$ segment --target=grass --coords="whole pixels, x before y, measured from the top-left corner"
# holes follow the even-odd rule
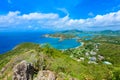
[[[120,66],[120,57],[119,59],[120,55],[120,45],[110,44],[106,43],[102,43],[99,47],[99,54],[100,54],[106,57],[106,60],[112,62],[113,65],[116,66]]]
[[[114,76],[118,76],[117,73],[119,73],[119,69],[115,69],[114,71],[114,66],[111,65],[111,66],[103,64],[98,64],[100,65],[94,64],[90,64],[83,62],[78,62],[70,57],[69,53],[66,54],[66,53],[60,51],[50,47],[49,45],[43,46],[45,47],[40,47],[40,45],[32,43],[25,43],[18,45],[15,49],[10,51],[7,53],[0,55],[0,69],[3,69],[1,68],[6,67],[6,69],[1,78],[0,79],[1,80],[5,80],[3,79],[7,76],[11,78],[12,74],[10,72],[14,66],[15,65],[20,62],[20,61],[25,60],[28,62],[33,63],[34,67],[39,71],[40,70],[50,70],[54,72],[55,72],[58,77],[58,78],[62,78],[63,80],[67,80],[72,77],[77,79],[80,80],[100,80],[104,79],[107,80],[111,80],[113,77],[114,74]],[[104,46],[101,45],[100,48],[101,49],[103,49],[103,51],[103,52],[107,52],[108,51],[103,48],[109,46],[108,44],[103,44]],[[104,56],[109,57],[112,55],[105,53]],[[115,46],[114,44],[114,47],[116,48],[116,52],[118,48],[119,50],[119,46]],[[114,57],[113,58],[113,54],[112,56],[111,61],[115,61],[112,59],[120,55],[118,55]],[[102,53],[100,49],[100,51],[99,54],[101,54]],[[116,61],[118,62],[118,59],[115,60]],[[118,64],[116,62],[115,65],[117,65]],[[115,52],[112,53],[115,54]],[[119,68],[117,66],[115,67]],[[115,80],[116,78],[116,77],[114,78]],[[112,49],[111,47],[110,49]],[[113,48],[113,45],[112,46]],[[81,53],[81,50],[80,51]]]

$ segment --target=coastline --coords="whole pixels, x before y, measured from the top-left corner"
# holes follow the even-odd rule
[[[84,42],[81,42],[80,41],[81,45],[76,47],[75,48],[76,49],[84,45]],[[73,48],[71,48],[71,49],[75,49]]]
[[[84,42],[79,42],[82,44],[78,46],[73,48],[68,48],[71,49],[76,49],[84,45]],[[68,50],[66,49],[59,49],[63,51]]]

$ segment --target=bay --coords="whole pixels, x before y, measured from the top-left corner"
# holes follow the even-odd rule
[[[40,44],[48,43],[53,47],[57,49],[64,49],[73,48],[81,45],[81,43],[77,42],[76,39],[68,39],[61,41],[60,42],[58,38],[46,38],[41,35],[47,34],[44,32],[0,32],[0,54],[4,53],[12,49],[16,46],[22,43],[27,42],[32,42]]]

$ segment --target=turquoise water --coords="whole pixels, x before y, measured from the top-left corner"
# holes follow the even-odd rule
[[[51,38],[47,39],[48,41],[49,42],[45,41],[50,44],[52,44],[50,45],[57,49],[65,49],[74,48],[81,45],[81,43],[80,42],[76,42],[76,39],[68,39],[61,41],[60,42],[58,38]],[[41,42],[42,41],[38,42],[41,43]],[[45,42],[44,41],[44,43],[45,43]]]
[[[0,32],[0,54],[8,51],[15,47],[15,46],[24,42],[32,42],[40,44],[48,43],[55,48],[60,49],[64,49],[73,48],[81,45],[81,43],[77,42],[76,43],[76,39],[70,39],[64,40],[60,42],[58,38],[46,38],[41,36],[46,33],[36,32],[26,32],[28,33],[24,32],[3,32],[5,33]]]

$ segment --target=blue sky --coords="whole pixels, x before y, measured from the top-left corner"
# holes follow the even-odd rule
[[[0,31],[21,30],[62,30],[72,29],[89,30],[120,30],[120,0],[0,0]]]

